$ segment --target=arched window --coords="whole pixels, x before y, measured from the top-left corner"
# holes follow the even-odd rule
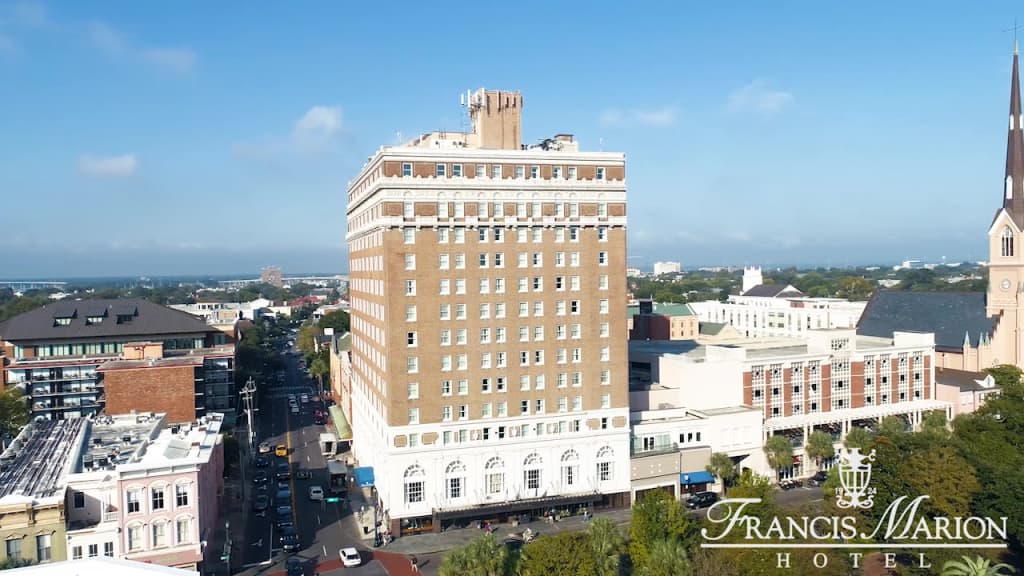
[[[1001,255],[1004,257],[1010,257],[1014,256],[1014,236],[1012,231],[1007,225],[1003,230],[1001,236]]]
[[[563,454],[561,458],[561,481],[563,489],[570,489],[580,484],[579,463],[579,457],[576,451],[570,449]]]
[[[504,490],[504,470],[505,466],[503,460],[499,457],[493,457],[486,462],[485,467],[485,487],[487,495],[494,495],[501,494]]]
[[[614,452],[610,446],[603,446],[598,452],[596,458],[596,469],[598,482],[605,482],[613,480],[614,476]]]
[[[404,500],[406,504],[414,504],[424,502],[425,486],[425,472],[419,465],[413,465],[406,469],[404,476]]]
[[[524,487],[529,490],[539,490],[542,480],[542,458],[536,453],[532,453],[525,458],[523,466],[524,468]]]
[[[447,466],[445,475],[446,489],[446,494],[449,499],[458,499],[464,497],[466,489],[465,483],[466,469],[464,464],[460,461],[454,461]]]

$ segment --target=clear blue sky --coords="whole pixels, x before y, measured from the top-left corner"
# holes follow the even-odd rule
[[[344,187],[378,146],[433,129],[462,127],[459,93],[480,87],[521,90],[525,95],[524,131],[527,141],[572,131],[586,148],[624,151],[628,159],[632,263],[679,259],[685,265],[818,263],[845,264],[918,258],[983,259],[985,230],[1001,200],[1012,41],[1011,28],[1019,4],[925,2],[646,3],[643,10],[624,3],[562,2],[178,2],[0,2],[0,229],[5,237],[0,262],[2,277],[132,274],[236,273],[278,263],[288,271],[344,270]]]

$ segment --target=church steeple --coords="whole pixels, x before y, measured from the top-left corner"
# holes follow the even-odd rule
[[[1021,104],[1020,86],[1018,66],[1018,52],[1015,40],[1012,68],[1012,80],[1010,98],[1010,111],[1007,150],[1004,198],[1003,206],[1019,227],[1024,229],[1024,131]]]

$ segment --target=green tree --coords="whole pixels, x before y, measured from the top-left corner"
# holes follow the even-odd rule
[[[727,454],[721,453],[714,453],[711,455],[710,462],[706,467],[706,471],[718,478],[722,481],[722,496],[726,496],[727,487],[731,481],[737,477],[737,471],[735,462]]]
[[[510,576],[513,571],[507,547],[498,542],[492,534],[485,534],[478,537],[461,547],[451,550],[442,560],[439,570],[439,576],[466,576],[470,575],[489,576]]]
[[[680,541],[668,539],[655,541],[650,547],[648,559],[641,569],[637,571],[638,576],[684,576],[693,574],[687,550]]]
[[[646,564],[651,546],[656,541],[669,539],[679,541],[688,549],[694,544],[698,533],[698,528],[693,518],[688,515],[684,505],[663,490],[655,490],[644,495],[634,507],[629,530],[629,552],[634,568],[642,568]]]
[[[990,560],[980,557],[971,558],[967,556],[963,556],[960,560],[952,560],[945,562],[942,569],[941,576],[1001,576],[1011,574],[1017,571],[1010,566],[1003,563],[993,565]]]
[[[768,518],[776,514],[778,510],[776,505],[775,496],[776,492],[774,484],[770,478],[754,473],[747,468],[739,476],[730,490],[730,498],[753,498],[760,499],[759,503],[750,505],[744,510],[746,514],[763,518]]]
[[[314,355],[313,360],[309,365],[309,373],[318,379],[321,391],[325,389],[325,378],[329,376],[330,370],[329,360],[327,351],[321,350]]]
[[[835,454],[834,446],[831,435],[826,432],[820,430],[816,430],[809,435],[807,444],[805,450],[808,457],[814,459],[817,467],[820,468],[822,460],[833,457]]]
[[[793,461],[793,447],[791,443],[785,436],[778,435],[774,435],[765,442],[763,449],[766,455],[769,465],[775,470],[777,476],[781,468],[792,466]]]
[[[622,557],[625,550],[625,541],[621,530],[610,518],[602,516],[594,519],[590,524],[587,529],[595,563],[595,576],[619,576]]]
[[[560,532],[549,536],[546,535],[526,545],[522,550],[518,567],[521,576],[592,576],[596,570],[596,564],[588,533],[584,532]]]
[[[1009,385],[1016,385],[1022,383],[1022,375],[1024,375],[1024,371],[1020,368],[1014,365],[1003,364],[983,370],[992,376],[997,386],[1003,388]]]
[[[973,497],[980,489],[973,467],[950,446],[926,447],[922,446],[900,463],[900,474],[910,490],[909,496],[927,495],[930,497],[922,503],[922,510],[932,516],[965,517],[970,516],[970,506]]]
[[[860,277],[848,276],[838,280],[836,292],[837,297],[844,298],[855,301],[861,301],[866,300],[870,297],[877,285],[875,282]]]
[[[858,427],[852,427],[842,442],[847,449],[859,448],[862,454],[867,454],[874,442],[874,435],[868,430]]]
[[[896,416],[886,416],[881,421],[878,428],[878,436],[882,436],[891,439],[895,439],[907,433],[906,422],[902,417]]]
[[[10,387],[5,390],[0,390],[0,436],[15,436],[25,424],[29,421],[30,415],[30,409],[26,400],[20,389],[14,387]]]
[[[325,314],[318,322],[318,327],[322,330],[325,328],[333,328],[336,335],[341,335],[350,331],[350,314],[344,310],[339,309]]]

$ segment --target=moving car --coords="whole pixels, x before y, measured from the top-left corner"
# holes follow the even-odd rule
[[[826,481],[828,477],[828,471],[822,470],[816,473],[810,480],[811,484],[815,486],[822,486]]]
[[[295,477],[298,479],[307,479],[311,477],[311,473],[309,470],[301,468],[297,468],[295,472]]]
[[[717,493],[711,492],[701,492],[696,494],[695,494],[687,501],[686,506],[692,509],[697,509],[710,506],[718,501],[719,497]]]
[[[339,549],[339,555],[345,567],[355,567],[361,565],[361,558],[359,552],[353,547]]]
[[[285,562],[286,572],[286,576],[303,576],[304,572],[303,563],[301,559],[296,557],[291,557]]]
[[[261,494],[256,496],[253,502],[253,509],[258,512],[266,510],[269,508],[269,500],[268,496],[264,494]]]
[[[269,478],[268,473],[264,470],[259,470],[254,473],[252,480],[254,485],[263,485],[267,483]]]
[[[269,443],[267,442],[261,442],[258,447],[258,450],[259,454],[263,454],[268,453],[271,451],[271,447]]]
[[[263,456],[257,456],[254,460],[254,464],[256,468],[263,468],[269,466],[269,461],[267,457]]]
[[[311,486],[309,489],[309,499],[312,501],[322,501],[324,498],[324,492],[322,487],[318,486]]]
[[[288,463],[279,463],[276,469],[276,475],[275,475],[278,480],[286,480],[290,478],[290,467]]]
[[[278,444],[275,449],[275,455],[279,457],[288,457],[288,447],[284,444]]]
[[[292,552],[300,549],[300,544],[299,537],[294,527],[295,526],[285,526],[281,531],[279,538],[280,546],[287,552]]]
[[[291,409],[291,414],[296,415],[300,413],[300,411],[298,407],[296,406],[292,406]]]
[[[303,393],[300,398],[302,403],[304,404],[309,402],[309,398],[308,394]]]

